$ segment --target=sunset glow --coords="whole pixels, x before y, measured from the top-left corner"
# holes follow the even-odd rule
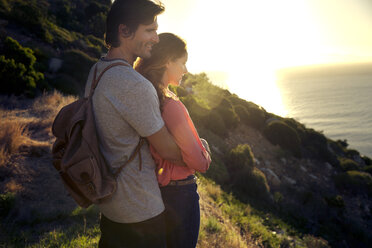
[[[159,18],[159,32],[173,32],[184,38],[188,42],[189,58],[188,67],[190,72],[195,73],[199,72],[220,71],[227,73],[227,82],[228,89],[246,99],[251,100],[261,105],[271,112],[282,115],[287,114],[281,103],[280,94],[276,86],[275,71],[280,68],[303,65],[365,61],[372,61],[372,16],[372,4],[366,0],[283,0],[243,1],[237,0],[225,1],[203,0],[179,1],[163,0],[166,10]]]

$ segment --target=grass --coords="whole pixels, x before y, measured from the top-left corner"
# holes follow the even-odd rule
[[[25,143],[25,140],[29,139],[29,134],[28,129],[27,129],[25,124],[15,121],[3,120],[2,123],[0,130],[0,154],[1,156],[0,161],[2,161],[1,165],[2,164],[13,154],[17,152],[18,152],[19,148]]]

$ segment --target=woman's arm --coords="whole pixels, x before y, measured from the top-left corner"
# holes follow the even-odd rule
[[[182,160],[182,156],[179,148],[175,142],[165,126],[163,126],[159,131],[154,134],[147,137],[146,137],[149,142],[159,154],[161,157],[173,163],[174,164],[181,166],[186,166],[186,165]]]
[[[173,99],[169,99],[166,103],[163,108],[162,116],[164,120],[166,126],[172,136],[173,136],[174,140],[180,149],[182,154],[183,160],[189,168],[191,168],[201,172],[205,172],[208,168],[211,161],[211,159],[208,153],[202,144],[197,132],[189,115],[184,105],[179,101]]]

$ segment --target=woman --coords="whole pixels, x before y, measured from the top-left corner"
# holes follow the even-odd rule
[[[157,165],[157,175],[163,199],[166,209],[167,243],[168,247],[195,247],[197,242],[199,231],[200,219],[199,197],[197,190],[195,171],[204,172],[207,170],[211,161],[208,144],[205,140],[200,139],[186,108],[178,98],[168,88],[169,85],[179,85],[183,75],[188,72],[186,66],[187,56],[186,43],[181,39],[175,35],[170,33],[163,33],[159,35],[159,43],[153,46],[151,53],[151,58],[143,59],[139,59],[136,64],[135,69],[148,79],[154,86],[158,93],[162,115],[167,128],[180,148],[185,166],[176,165],[161,158],[153,147],[150,146],[151,153]]]

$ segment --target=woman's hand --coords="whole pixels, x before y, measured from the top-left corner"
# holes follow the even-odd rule
[[[210,148],[208,143],[205,139],[201,138],[200,139],[200,140],[204,148],[206,149],[210,156],[211,158],[211,153]]]

